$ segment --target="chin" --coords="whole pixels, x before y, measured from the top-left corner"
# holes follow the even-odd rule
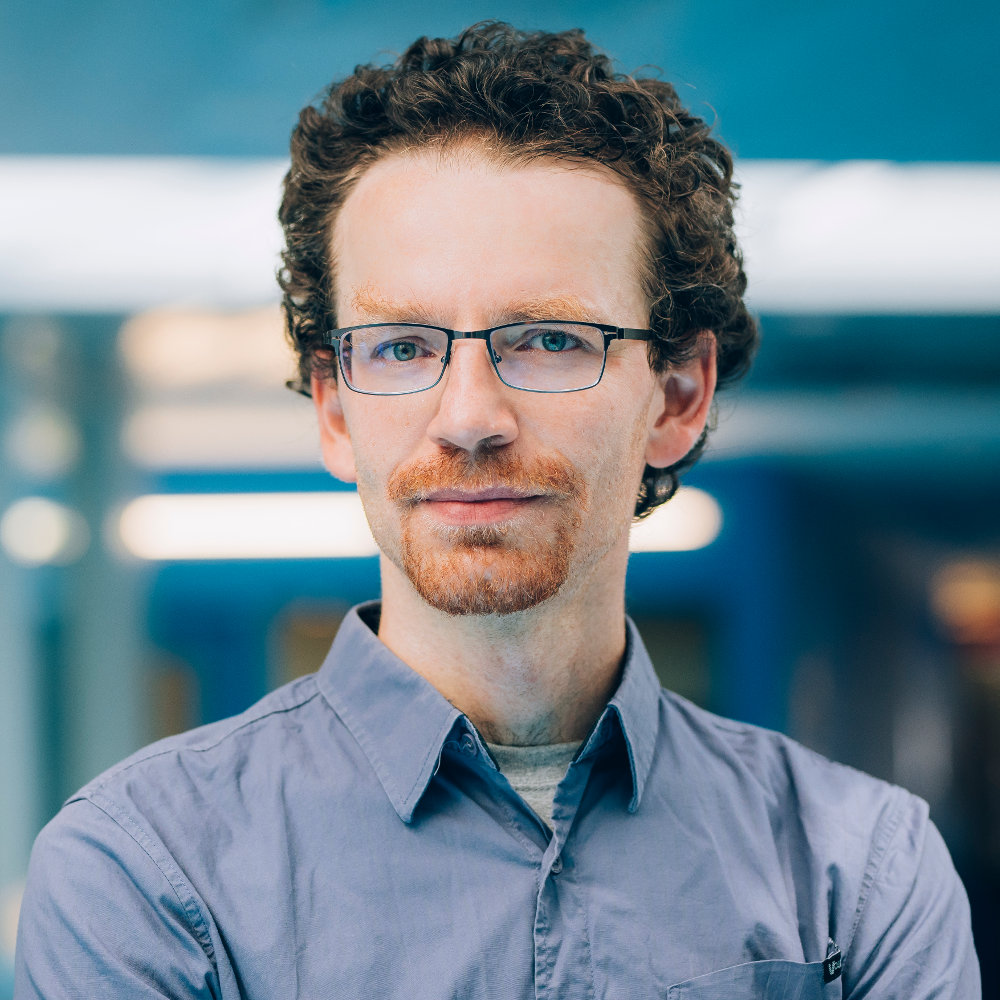
[[[554,596],[568,578],[571,549],[570,545],[555,545],[545,551],[533,551],[490,548],[465,549],[442,554],[413,552],[404,548],[404,570],[418,593],[431,607],[453,616],[480,615],[509,615],[529,610]]]

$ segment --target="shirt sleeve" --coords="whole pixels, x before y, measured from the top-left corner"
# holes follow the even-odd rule
[[[970,911],[966,894],[938,830],[929,819],[925,802],[905,792],[906,800],[893,818],[894,826],[886,832],[887,846],[866,875],[852,938],[845,954],[845,996],[855,1000],[919,1000],[942,997],[951,1000],[981,1000],[981,979],[972,936]]]
[[[19,923],[15,964],[15,1000],[42,998],[178,998],[220,997],[212,941],[193,896],[185,894],[180,876],[151,841],[143,845],[140,831],[130,831],[89,800],[74,800],[40,834],[33,849]]]

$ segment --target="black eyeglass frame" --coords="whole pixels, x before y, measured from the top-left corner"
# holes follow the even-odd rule
[[[501,382],[510,388],[520,391],[552,394],[582,391],[594,387],[600,383],[606,367],[608,349],[611,343],[617,340],[652,341],[657,336],[651,329],[623,328],[606,324],[568,320],[546,320],[513,322],[477,331],[458,331],[426,324],[391,322],[364,324],[327,331],[322,335],[322,343],[336,351],[340,371],[348,388],[360,394],[379,396],[407,395],[432,389],[441,382],[450,360],[454,340],[481,340],[487,343],[492,366]],[[591,384],[571,389],[533,389],[512,385],[505,380],[498,367],[499,356],[494,351],[491,338],[494,332],[515,327],[534,324],[562,324],[587,327],[601,331],[604,338],[604,350],[600,372]],[[446,334],[447,346],[442,361],[440,373],[433,383],[419,389],[405,390],[394,392],[372,392],[356,388],[350,381],[345,371],[341,354],[341,342],[343,337],[355,331],[383,327],[400,327],[431,330]]]

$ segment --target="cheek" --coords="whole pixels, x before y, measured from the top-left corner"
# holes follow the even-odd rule
[[[385,482],[391,472],[391,467],[386,467],[395,460],[389,450],[392,437],[383,438],[369,425],[360,433],[355,427],[350,430],[351,446],[353,451],[357,490],[366,510],[370,514],[376,510],[385,492]]]
[[[644,454],[648,428],[651,394],[637,391],[635,395],[623,397],[619,395],[613,396],[600,406],[594,420],[588,422],[591,426],[590,432],[600,444],[601,451],[606,454],[610,462],[617,462],[622,468],[629,468]]]
[[[594,487],[594,499],[598,504],[602,504],[612,520],[630,522],[645,466],[645,453],[648,434],[645,409],[639,413],[633,408],[623,408],[620,412],[610,415],[597,432],[605,436],[602,445],[594,458],[590,474]]]
[[[361,405],[345,406],[345,419],[359,475],[369,480],[388,476],[398,463],[404,460],[407,450],[412,450],[413,444],[411,440],[413,423],[412,413],[403,408],[372,397],[362,397]]]
[[[604,420],[598,422],[577,425],[574,432],[589,439],[589,447],[566,456],[583,475],[588,486],[590,517],[615,522],[630,518],[644,467],[645,433],[645,419],[636,419],[634,412],[620,416],[628,422],[625,426]]]

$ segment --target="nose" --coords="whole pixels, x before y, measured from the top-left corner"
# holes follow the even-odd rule
[[[480,341],[453,342],[449,363],[442,384],[437,408],[427,430],[428,436],[442,448],[458,448],[471,453],[482,447],[500,447],[514,441],[519,433],[512,400],[515,391],[504,385],[498,377],[490,361],[488,343]]]

